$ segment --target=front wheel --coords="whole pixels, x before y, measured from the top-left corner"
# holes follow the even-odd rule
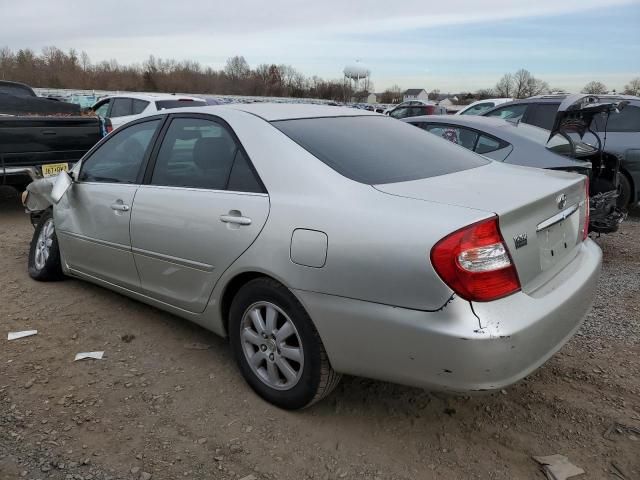
[[[299,409],[309,406],[327,396],[339,382],[340,376],[332,368],[321,340],[308,314],[292,293],[281,284],[271,279],[259,278],[248,283],[239,290],[234,299],[230,310],[229,329],[231,344],[235,357],[243,376],[256,393],[274,405],[287,409]]]
[[[30,247],[28,262],[28,271],[31,278],[40,281],[53,281],[63,279],[63,275],[57,237],[55,231],[55,227],[51,210],[47,210],[42,214],[34,231]]]

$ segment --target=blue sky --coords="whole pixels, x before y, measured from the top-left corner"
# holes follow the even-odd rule
[[[235,0],[231,2],[212,2],[208,0],[184,0],[180,2],[158,2],[154,0],[111,0],[101,6],[99,15],[71,0],[31,0],[27,2],[0,0],[0,18],[4,18],[0,47],[40,49],[48,45],[87,51],[93,61],[115,59],[121,63],[143,62],[151,54],[157,57],[195,60],[220,69],[229,55],[243,55],[252,66],[262,63],[287,63],[310,76],[340,78],[345,65],[360,59],[371,71],[371,77],[377,92],[396,83],[403,88],[439,89],[443,92],[453,92],[493,86],[503,73],[525,68],[555,87],[576,91],[590,80],[600,80],[610,88],[620,89],[632,78],[640,75],[640,0],[535,0],[450,0],[446,2],[426,0],[327,0],[312,2],[301,0]]]
[[[580,88],[589,80],[601,80],[610,88],[620,88],[633,77],[640,76],[640,2],[633,4],[599,8],[556,15],[533,16],[525,18],[419,28],[407,31],[345,36],[345,43],[357,42],[367,45],[370,50],[362,54],[361,59],[372,72],[372,77],[377,86],[387,86],[391,81],[407,88],[410,84],[415,87],[438,88],[445,92],[460,89],[470,89],[493,85],[502,74],[525,68],[549,82],[551,86],[575,90]]]

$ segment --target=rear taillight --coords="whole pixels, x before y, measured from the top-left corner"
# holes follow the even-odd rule
[[[582,239],[585,240],[587,239],[589,231],[590,217],[590,206],[589,197],[590,199],[589,183],[588,178],[585,184],[585,221],[583,227],[583,235]]]
[[[111,133],[113,131],[113,127],[111,121],[108,119],[106,119],[105,122],[105,130],[107,134]]]
[[[459,230],[442,239],[432,248],[430,256],[432,264],[443,281],[458,295],[466,300],[484,302],[504,297],[520,290],[520,283],[515,269],[499,229],[497,217],[476,223]]]

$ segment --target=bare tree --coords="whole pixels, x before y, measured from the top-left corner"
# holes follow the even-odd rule
[[[546,82],[533,76],[527,69],[520,69],[514,74],[505,74],[495,86],[495,93],[501,97],[520,98],[524,98],[549,92],[549,86]]]
[[[629,83],[625,85],[624,90],[624,94],[629,95],[631,95],[640,96],[640,77],[637,77],[632,79]]]
[[[485,99],[492,98],[495,94],[493,90],[494,89],[486,88],[484,89],[480,89],[475,92],[474,97],[479,100],[483,100]]]
[[[428,98],[429,100],[434,101],[438,100],[440,92],[440,90],[438,89],[433,89],[430,93],[429,91]]]
[[[245,78],[249,75],[250,69],[248,64],[243,56],[234,56],[227,59],[224,71],[229,77],[231,79],[235,81],[240,80]]]
[[[499,80],[494,89],[497,96],[499,97],[510,98],[514,96],[514,90],[515,88],[514,83],[514,79],[513,74],[507,73]]]
[[[581,93],[588,94],[605,94],[608,92],[608,88],[601,82],[597,81],[591,81],[584,86]]]

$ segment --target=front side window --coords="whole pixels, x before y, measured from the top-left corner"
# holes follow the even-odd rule
[[[160,123],[159,118],[146,122],[137,124],[118,130],[109,136],[107,140],[83,162],[79,176],[79,181],[114,183],[136,183],[147,152],[150,148],[153,137]]]
[[[521,120],[527,108],[527,104],[518,104],[516,105],[511,105],[500,108],[490,112],[485,115],[491,117],[496,117],[507,120]]]
[[[123,116],[127,116],[132,114],[132,99],[128,98],[116,98],[112,100],[113,104],[110,114],[110,117],[114,118]]]
[[[102,118],[106,117],[109,108],[110,102],[110,100],[106,100],[97,107],[96,107],[94,111],[97,116]]]
[[[227,189],[238,191],[261,192],[260,182],[256,178],[247,159],[226,127],[216,121],[196,118],[176,118],[171,123],[167,131],[158,154],[150,184],[156,185],[223,190]]]
[[[485,102],[476,105],[467,109],[460,113],[462,115],[479,115],[485,112],[494,107],[494,102]]]
[[[428,178],[478,167],[489,162],[481,157],[438,140],[405,122],[401,122],[380,116],[345,116],[341,117],[315,118],[273,121],[272,125],[324,163],[345,177],[364,184],[383,184]]]

